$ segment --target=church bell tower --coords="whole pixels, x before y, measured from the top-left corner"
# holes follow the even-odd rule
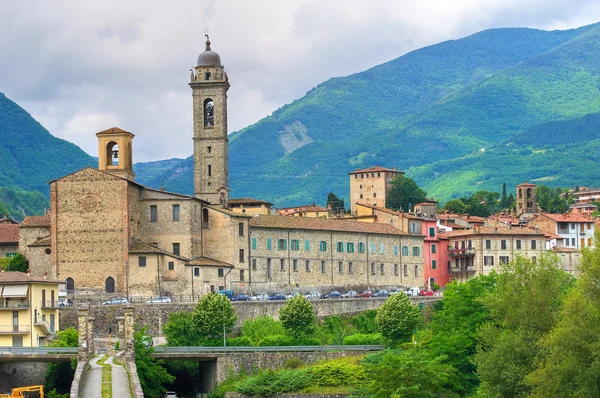
[[[192,89],[193,102],[194,144],[194,194],[197,198],[226,207],[229,195],[228,180],[228,149],[227,126],[227,92],[230,86],[219,55],[211,49],[211,43],[206,33],[206,49],[198,57],[197,64],[191,74],[190,85]]]

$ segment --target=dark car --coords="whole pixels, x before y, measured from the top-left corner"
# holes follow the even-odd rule
[[[367,290],[358,294],[357,297],[362,298],[368,298],[373,297],[373,294],[371,290]]]
[[[285,295],[281,293],[275,293],[269,297],[269,300],[285,300],[287,299],[286,295]]]
[[[239,294],[233,297],[232,301],[249,301],[250,299],[248,295],[246,294]]]
[[[387,297],[389,296],[389,292],[387,290],[383,289],[379,290],[372,296],[375,297]]]
[[[325,295],[324,298],[341,298],[341,293],[338,291],[331,291],[331,292]]]

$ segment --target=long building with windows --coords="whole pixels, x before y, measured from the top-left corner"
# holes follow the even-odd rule
[[[296,218],[281,216],[256,216],[250,219],[250,270],[254,290],[261,288],[266,291],[281,289],[322,290],[326,288],[362,289],[407,286],[421,286],[423,282],[423,236],[420,232],[414,233],[404,233],[391,225],[380,223],[371,223],[334,219]]]

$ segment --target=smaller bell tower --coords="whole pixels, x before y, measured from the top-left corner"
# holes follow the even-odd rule
[[[132,141],[135,136],[131,133],[116,127],[115,127],[96,133],[98,140],[98,169],[118,176],[134,182],[135,177],[132,166]]]

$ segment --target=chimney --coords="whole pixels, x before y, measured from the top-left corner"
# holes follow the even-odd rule
[[[28,268],[26,272],[28,277],[32,276],[30,274],[30,269]]]
[[[47,272],[44,272],[43,276],[44,280],[47,280],[48,279],[48,275]]]

